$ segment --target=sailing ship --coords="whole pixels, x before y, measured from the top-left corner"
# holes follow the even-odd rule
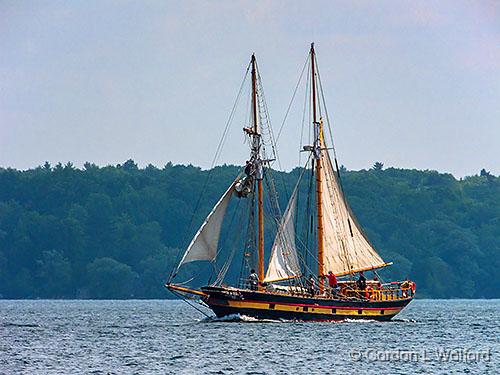
[[[415,284],[411,280],[383,282],[377,271],[391,264],[383,260],[366,236],[346,200],[332,138],[330,148],[326,141],[325,120],[330,127],[318,69],[315,49],[312,43],[303,74],[307,65],[306,101],[309,105],[310,145],[303,145],[302,152],[308,156],[306,165],[302,169],[283,213],[281,214],[271,166],[275,158],[274,137],[266,141],[265,136],[271,134],[269,121],[255,55],[251,59],[247,72],[251,70],[251,125],[243,128],[250,147],[250,157],[245,166],[217,202],[198,230],[166,283],[166,287],[177,295],[196,299],[214,312],[217,317],[239,314],[260,319],[286,319],[306,321],[334,321],[348,319],[390,320],[412,301],[415,294]],[[245,201],[246,230],[228,231],[224,237],[243,236],[230,252],[224,252],[219,242],[225,217],[232,200]],[[217,275],[214,281],[198,288],[188,287],[184,282],[174,282],[182,266],[194,261],[211,263]],[[241,277],[234,285],[229,285],[224,279],[237,250],[242,248]],[[265,230],[275,225],[275,237],[265,265]],[[299,204],[299,196],[305,185],[308,196]],[[305,222],[303,231],[299,233],[299,219]],[[333,273],[338,280],[327,286]],[[271,214],[265,215],[265,200]],[[223,266],[215,266],[221,257]],[[374,276],[366,279],[365,272]]]

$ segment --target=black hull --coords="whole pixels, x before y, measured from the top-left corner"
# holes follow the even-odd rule
[[[412,298],[398,299],[381,301],[361,300],[348,300],[305,297],[229,288],[213,287],[204,287],[203,292],[207,294],[203,299],[216,315],[218,318],[238,314],[260,319],[287,320],[314,321],[339,321],[349,319],[365,319],[381,321],[388,321],[400,312],[407,304],[411,302]]]

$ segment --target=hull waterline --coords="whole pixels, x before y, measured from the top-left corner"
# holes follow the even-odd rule
[[[218,317],[222,317],[237,314],[253,317],[259,319],[276,319],[310,321],[339,321],[349,319],[366,319],[382,321],[388,321],[398,314],[401,310],[411,302],[412,298],[382,301],[358,300],[349,300],[303,297],[237,289],[229,289],[218,287],[206,287],[201,290],[207,295],[202,299]]]

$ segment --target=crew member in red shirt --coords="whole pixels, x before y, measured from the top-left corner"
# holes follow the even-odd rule
[[[337,279],[335,275],[334,275],[332,271],[329,271],[327,276],[325,277],[328,279],[328,283],[330,288],[334,288],[338,286]]]
[[[338,290],[338,284],[336,276],[334,275],[332,271],[329,271],[327,276],[325,277],[328,279],[328,283],[330,290],[333,295],[336,295]]]

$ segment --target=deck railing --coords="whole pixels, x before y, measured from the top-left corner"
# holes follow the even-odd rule
[[[399,283],[382,284],[374,283],[367,283],[366,289],[355,289],[351,288],[347,285],[342,289],[341,287],[339,294],[347,296],[376,301],[398,300],[413,297],[415,293],[415,284],[410,281],[406,281]]]
[[[396,282],[384,284],[369,280],[365,289],[359,289],[355,281],[348,281],[340,282],[339,286],[336,290],[326,289],[325,294],[320,295],[316,293],[313,297],[320,298],[340,298],[344,297],[356,299],[361,299],[373,301],[381,301],[398,300],[410,298],[415,295],[415,284],[410,281]],[[299,286],[290,287],[286,290],[282,289],[267,289],[266,292],[276,294],[288,294],[307,297],[311,295],[310,291],[306,288]],[[238,286],[243,289],[250,289],[250,285],[246,279],[241,279]]]

